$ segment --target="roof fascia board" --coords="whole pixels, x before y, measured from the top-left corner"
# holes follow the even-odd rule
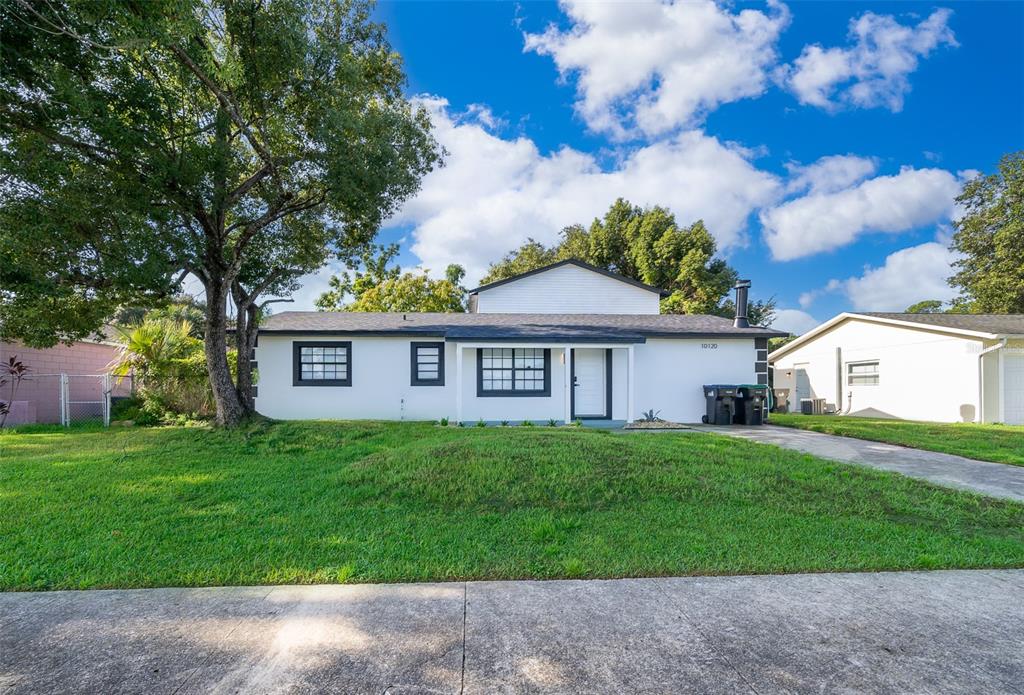
[[[850,319],[900,327],[981,339],[1000,339],[1004,336],[986,332],[968,330],[909,321],[866,315],[853,312],[843,312],[768,355],[769,361],[774,361],[806,343],[843,321]]]

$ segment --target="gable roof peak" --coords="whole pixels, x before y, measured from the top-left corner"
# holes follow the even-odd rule
[[[569,258],[506,278],[488,283],[467,291],[471,295],[484,291],[534,275],[549,271],[567,265],[572,265],[648,291],[656,293],[663,297],[668,296],[669,292],[665,290],[646,284],[621,274],[613,272],[574,258]]]

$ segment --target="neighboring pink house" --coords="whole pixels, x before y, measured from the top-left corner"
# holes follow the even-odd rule
[[[14,355],[31,370],[18,389],[7,425],[34,423],[61,423],[60,374],[68,375],[68,399],[70,403],[70,414],[73,419],[89,416],[102,415],[101,407],[88,402],[103,400],[103,381],[100,377],[109,372],[110,364],[119,354],[119,345],[111,341],[97,339],[76,342],[70,345],[62,344],[46,349],[29,348],[19,343],[0,343],[0,362],[6,363]],[[130,386],[126,382],[113,388],[113,396],[129,395]],[[0,399],[5,400],[10,396],[6,385],[0,393]]]

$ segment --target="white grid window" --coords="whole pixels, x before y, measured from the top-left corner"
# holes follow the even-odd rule
[[[879,385],[879,361],[852,363],[847,365],[848,381],[848,385]]]
[[[347,381],[349,377],[349,348],[345,346],[301,346],[299,350],[299,377],[301,381]]]
[[[483,348],[480,354],[481,363],[480,386],[482,392],[542,392],[547,389],[545,364],[546,352],[541,348]]]

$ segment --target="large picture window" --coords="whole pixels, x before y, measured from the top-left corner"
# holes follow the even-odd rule
[[[411,386],[444,386],[444,350],[445,344],[441,342],[411,342]]]
[[[293,386],[351,386],[351,341],[327,341],[323,342],[293,342]]]
[[[550,350],[539,348],[480,348],[478,352],[478,396],[550,396]]]
[[[848,385],[852,386],[857,385],[879,385],[879,361],[872,361],[867,362],[850,363],[847,365],[848,379]]]

